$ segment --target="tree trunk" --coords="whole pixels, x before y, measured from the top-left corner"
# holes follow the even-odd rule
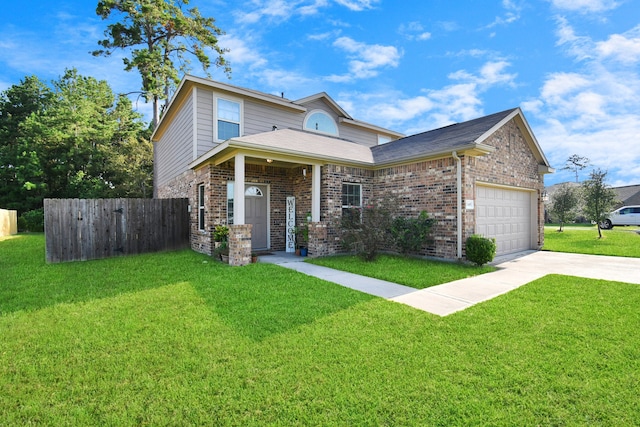
[[[155,130],[159,122],[159,108],[160,108],[159,104],[159,100],[157,96],[154,96],[153,101],[153,129]]]

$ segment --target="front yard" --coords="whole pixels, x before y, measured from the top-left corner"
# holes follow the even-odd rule
[[[144,255],[78,263],[45,265],[42,235],[23,235],[0,241],[0,389],[0,418],[5,425],[183,425],[187,424],[246,425],[631,425],[640,418],[637,396],[640,389],[640,287],[634,285],[551,275],[500,297],[444,318],[357,292],[272,265],[258,264],[233,269],[190,251]]]
[[[610,230],[602,230],[603,238],[599,240],[596,225],[583,225],[575,226],[571,225],[565,226],[563,232],[558,232],[558,225],[549,225],[545,227],[545,239],[544,250],[559,252],[580,253],[585,254],[619,256],[640,258],[640,227],[615,227]]]

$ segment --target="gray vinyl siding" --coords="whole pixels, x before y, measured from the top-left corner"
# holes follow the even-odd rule
[[[340,137],[366,146],[374,146],[378,145],[378,134],[372,131],[366,130],[362,130],[349,125],[339,124],[339,129]]]
[[[198,145],[197,154],[199,157],[219,144],[217,144],[214,139],[214,111],[213,106],[214,101],[213,92],[210,90],[199,88],[197,90],[197,137]]]
[[[255,134],[272,130],[274,125],[281,129],[292,128],[297,129],[301,129],[304,118],[304,113],[295,113],[276,108],[268,105],[248,100],[244,100],[244,136]]]
[[[160,140],[156,145],[157,155],[156,159],[157,163],[155,170],[158,174],[157,179],[157,184],[160,185],[181,174],[188,169],[188,165],[193,159],[193,147],[192,143],[193,135],[192,127],[193,123],[192,102],[192,95],[189,95],[182,106],[174,119]]]

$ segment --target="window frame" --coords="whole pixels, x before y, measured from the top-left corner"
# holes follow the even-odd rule
[[[338,125],[336,121],[327,111],[320,109],[314,109],[307,114],[304,120],[303,125],[303,130],[305,130],[325,135],[339,137],[339,129]],[[335,129],[335,133],[322,131],[322,130],[312,128],[308,126],[309,121],[314,114],[321,114],[328,118],[333,124]]]
[[[223,142],[231,138],[243,136],[244,132],[244,109],[243,100],[238,98],[228,97],[216,96],[214,100],[214,137],[215,141],[219,142]],[[224,101],[233,103],[238,105],[239,111],[239,121],[235,121],[227,119],[220,118],[219,111],[220,113],[219,102]],[[221,139],[219,136],[220,129],[219,122],[231,123],[238,125],[238,135],[225,139]]]
[[[347,182],[343,182],[341,192],[341,211],[343,216],[347,210],[356,209],[361,215],[363,207],[363,203],[362,184],[360,183]],[[358,205],[350,204],[344,204],[345,198],[345,186],[350,186],[358,188]],[[347,197],[354,195],[352,194],[346,194]]]
[[[206,184],[202,183],[198,185],[197,201],[198,211],[198,231],[206,231],[205,204],[205,185]]]

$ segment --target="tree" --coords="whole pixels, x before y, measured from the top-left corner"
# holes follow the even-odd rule
[[[565,163],[565,165],[561,170],[570,170],[574,172],[576,180],[576,184],[578,181],[578,172],[584,169],[589,165],[590,161],[587,157],[583,157],[576,154],[574,154],[569,157]]]
[[[98,3],[96,13],[104,19],[108,19],[114,11],[123,14],[121,21],[108,25],[105,34],[107,38],[98,42],[104,49],[91,52],[95,56],[108,56],[116,49],[130,49],[130,56],[123,59],[126,71],[137,69],[141,75],[143,95],[147,101],[153,101],[153,129],[158,125],[160,111],[160,101],[169,99],[169,90],[180,81],[179,72],[187,72],[189,68],[188,53],[199,61],[207,75],[212,62],[205,50],[212,49],[218,54],[213,63],[218,67],[223,67],[228,76],[231,70],[223,56],[228,50],[219,46],[217,37],[225,33],[215,25],[215,19],[203,17],[196,7],[184,11],[183,7],[188,4],[190,0],[103,0]],[[176,62],[181,64],[176,68]]]
[[[602,238],[601,223],[605,220],[607,215],[612,209],[616,202],[617,194],[605,182],[607,171],[596,169],[591,172],[589,179],[582,183],[585,202],[585,214],[589,220],[594,221],[597,225],[599,238]]]
[[[558,231],[562,233],[564,223],[568,221],[570,217],[574,214],[574,211],[579,201],[577,189],[569,184],[562,184],[553,195],[552,198],[550,210],[560,221],[560,226]]]
[[[34,77],[27,78],[19,85],[14,85],[0,95],[0,205],[23,213],[43,207],[43,198],[51,197],[70,198],[134,197],[150,197],[152,190],[152,151],[149,134],[140,114],[133,111],[131,101],[125,96],[116,97],[106,82],[82,76],[72,69],[48,87]]]
[[[52,99],[52,91],[35,76],[28,76],[15,85],[0,93],[0,207],[17,210],[20,214],[41,207],[42,193],[44,189],[35,183],[39,178],[41,171],[37,155],[30,140],[23,137],[22,126],[25,120],[33,114],[40,114],[48,108]]]

